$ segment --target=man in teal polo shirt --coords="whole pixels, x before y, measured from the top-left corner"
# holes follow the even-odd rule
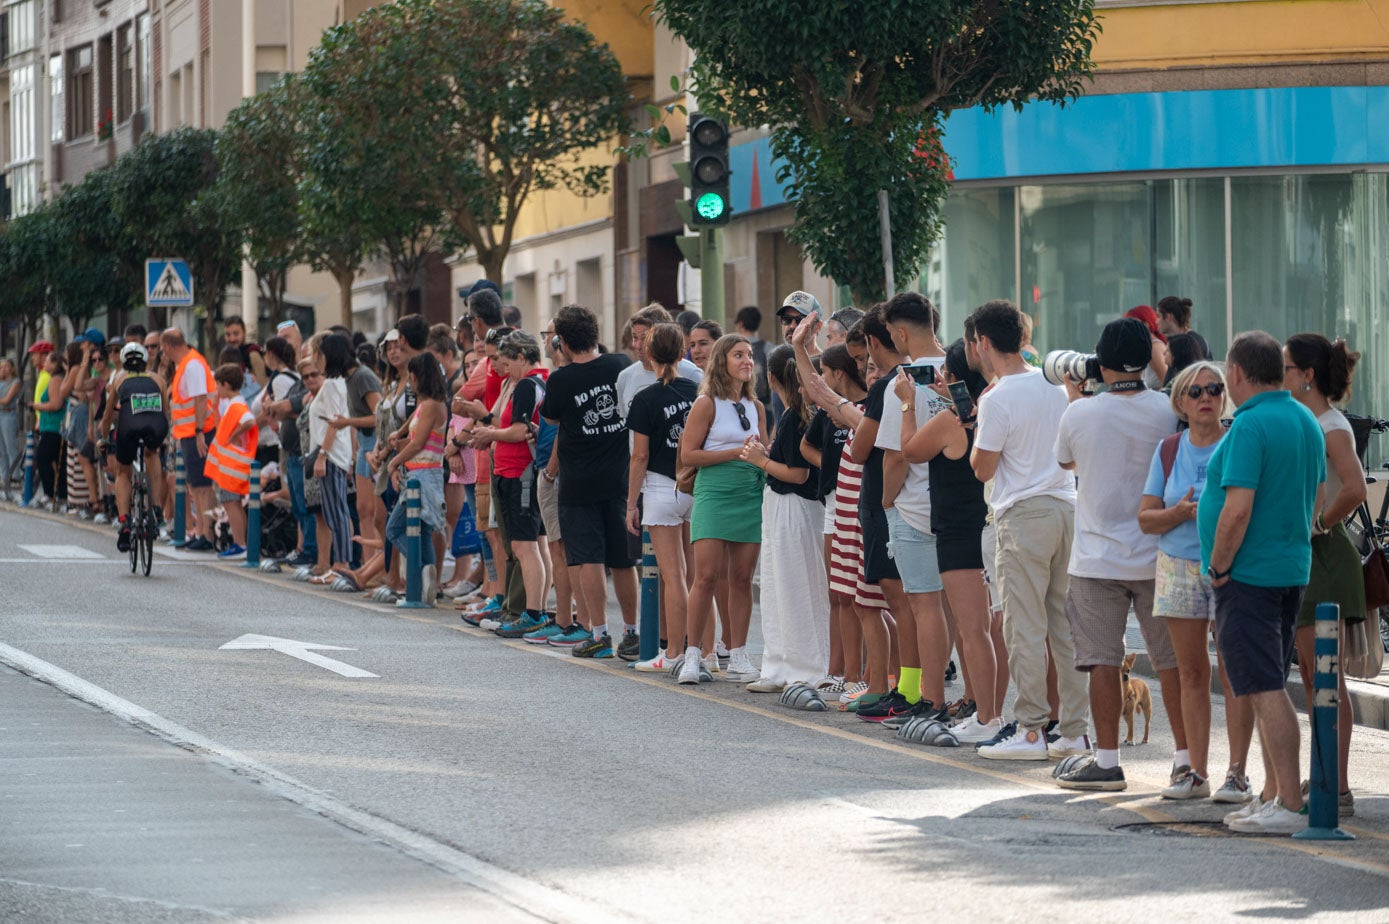
[[[1325,479],[1325,445],[1316,418],[1283,389],[1283,353],[1274,337],[1258,330],[1236,336],[1227,356],[1228,391],[1237,408],[1233,425],[1211,458],[1197,517],[1204,566],[1215,590],[1217,640],[1232,691],[1237,698],[1248,697],[1259,728],[1266,769],[1276,782],[1277,796],[1245,815],[1228,820],[1231,829],[1242,833],[1289,834],[1306,827],[1299,787],[1300,729],[1285,686],[1292,651],[1296,618],[1310,573],[1312,517],[1319,486]]]

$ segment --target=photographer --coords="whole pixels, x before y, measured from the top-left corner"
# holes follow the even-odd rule
[[[1178,427],[1169,399],[1143,382],[1152,352],[1150,332],[1141,320],[1126,318],[1108,322],[1095,349],[1106,390],[1092,398],[1073,401],[1063,414],[1054,450],[1060,466],[1078,475],[1075,538],[1071,554],[1066,608],[1075,644],[1075,669],[1090,674],[1089,695],[1097,741],[1094,756],[1058,778],[1061,788],[1084,790],[1125,790],[1125,776],[1119,764],[1118,738],[1123,698],[1120,673],[1125,651],[1125,631],[1130,604],[1135,610],[1150,660],[1157,672],[1176,741],[1178,767],[1188,768],[1176,662],[1166,625],[1152,615],[1158,537],[1143,532],[1136,516],[1155,447]],[[1052,749],[1070,754],[1089,751],[1088,740],[1059,741]]]

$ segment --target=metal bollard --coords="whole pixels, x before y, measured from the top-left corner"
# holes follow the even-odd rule
[[[423,589],[422,567],[421,526],[420,520],[421,504],[419,481],[411,477],[406,483],[403,500],[406,505],[406,532],[405,551],[406,589],[405,598],[397,601],[396,606],[400,608],[431,608],[422,599]]]
[[[644,661],[656,657],[660,650],[660,574],[649,530],[642,529],[642,551],[641,603],[639,627],[639,658]],[[671,640],[671,644],[678,646],[679,640]]]
[[[1355,837],[1339,828],[1339,751],[1338,744],[1339,670],[1339,604],[1320,603],[1316,606],[1310,783],[1308,803],[1308,828],[1293,834],[1294,838],[1320,840],[1349,840]]]
[[[250,470],[247,516],[246,547],[246,559],[241,566],[245,568],[258,569],[260,565],[261,537],[260,462],[253,461]]]
[[[484,567],[484,575],[486,581],[496,582],[499,578],[490,543],[480,525],[479,527],[480,551]]]
[[[180,548],[187,544],[186,533],[187,507],[186,484],[186,469],[182,451],[178,449],[176,453],[174,508],[173,527],[171,545]]]
[[[24,506],[28,506],[34,497],[35,485],[35,439],[33,430],[26,433],[22,499]]]

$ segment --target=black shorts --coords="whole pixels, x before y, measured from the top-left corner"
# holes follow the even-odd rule
[[[494,479],[494,491],[493,496],[508,542],[536,542],[542,532],[534,473],[524,478],[498,477]]]
[[[589,564],[603,564],[610,568],[627,568],[635,566],[635,560],[630,555],[625,517],[626,509],[625,498],[615,499],[589,504],[575,505],[560,503],[559,516],[565,546],[566,562],[569,566]]]
[[[894,561],[888,554],[889,531],[885,510],[881,507],[871,507],[859,506],[859,515],[862,528],[863,558],[863,576],[867,583],[876,584],[883,580],[900,580],[900,575]]]
[[[936,547],[939,572],[944,573],[950,571],[964,570],[977,571],[983,569],[983,561],[981,543],[981,531],[970,534],[936,534],[937,543]]]
[[[120,465],[132,465],[141,446],[148,451],[158,451],[167,437],[167,423],[162,418],[152,426],[136,427],[118,429],[115,442],[115,458]]]
[[[178,450],[184,461],[186,485],[190,488],[203,488],[212,486],[212,481],[205,473],[206,457],[197,452],[196,435],[182,438],[178,440]],[[205,437],[208,446],[212,441],[212,433],[207,433]]]
[[[1216,638],[1232,691],[1237,696],[1282,690],[1286,684],[1294,643],[1296,619],[1305,590],[1304,586],[1284,587],[1259,587],[1232,580],[1214,589]]]

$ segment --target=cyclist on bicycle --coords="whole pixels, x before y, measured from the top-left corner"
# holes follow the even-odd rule
[[[116,501],[119,517],[118,550],[129,552],[131,537],[130,511],[132,492],[132,468],[137,453],[143,448],[146,471],[151,484],[158,484],[162,475],[158,451],[169,433],[169,423],[164,411],[163,392],[166,385],[158,374],[147,372],[148,352],[141,343],[128,343],[120,350],[123,371],[112,377],[105,413],[101,422],[101,432],[108,433],[115,417]]]

